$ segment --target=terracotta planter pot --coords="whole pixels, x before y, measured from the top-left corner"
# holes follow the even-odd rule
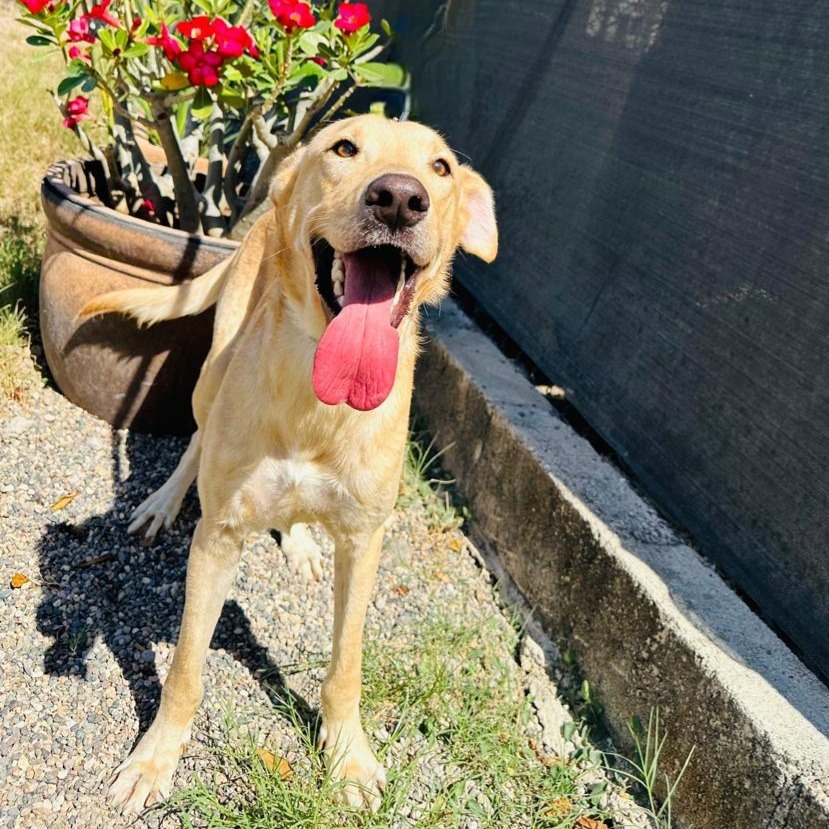
[[[194,278],[233,253],[237,243],[193,235],[129,217],[89,198],[97,194],[104,203],[108,200],[105,180],[98,163],[72,161],[55,164],[43,179],[40,196],[48,222],[46,249],[41,272],[40,297],[40,324],[46,358],[58,387],[73,402],[116,426],[157,433],[186,434],[194,429],[190,398],[211,338],[212,312],[164,323],[140,330],[133,321],[118,314],[78,321],[79,308],[97,294],[121,288],[175,284]]]

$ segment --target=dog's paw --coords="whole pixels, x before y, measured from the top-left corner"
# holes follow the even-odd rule
[[[166,484],[146,498],[131,514],[128,530],[130,534],[142,534],[149,540],[154,539],[162,525],[168,530],[171,528],[181,508],[183,497],[175,488],[168,488]]]
[[[375,813],[379,808],[386,783],[385,770],[375,757],[369,746],[368,741],[359,723],[354,727],[340,725],[327,727],[324,722],[320,732],[319,742],[323,749],[333,779],[344,783],[338,788],[338,795],[342,802],[356,808],[366,808]]]
[[[125,814],[137,814],[161,802],[168,797],[171,791],[173,777],[184,743],[177,748],[163,748],[158,740],[149,731],[124,762],[115,770],[108,784],[107,802]]]
[[[289,570],[308,582],[321,580],[322,575],[322,557],[321,548],[308,532],[307,528],[298,529],[296,524],[289,533],[283,534],[281,541],[281,548],[286,558]]]

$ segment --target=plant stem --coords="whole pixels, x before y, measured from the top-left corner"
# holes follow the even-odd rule
[[[231,227],[236,220],[240,206],[240,201],[237,191],[237,185],[239,169],[243,163],[245,151],[249,146],[249,141],[252,125],[252,113],[248,113],[242,124],[234,142],[228,157],[227,168],[223,184],[225,199],[231,211],[229,223]]]
[[[236,239],[242,238],[252,225],[267,209],[266,199],[271,180],[279,164],[300,142],[313,119],[327,104],[338,86],[337,82],[329,81],[320,86],[318,94],[312,99],[304,114],[289,136],[272,148],[266,160],[261,165],[255,177],[238,222],[231,230],[230,237]]]
[[[180,228],[189,233],[198,233],[201,227],[198,206],[199,196],[190,178],[187,164],[182,153],[181,147],[171,117],[172,113],[165,107],[154,108],[154,125],[158,133],[161,145],[166,155],[167,165],[172,176],[176,202],[178,207]]]
[[[202,224],[205,233],[210,236],[222,236],[225,228],[225,219],[222,213],[222,203],[223,195],[222,184],[224,160],[224,114],[218,104],[214,103],[207,122],[208,142],[208,165],[202,203]]]

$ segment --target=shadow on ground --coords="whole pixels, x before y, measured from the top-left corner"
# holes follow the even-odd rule
[[[155,666],[154,643],[176,641],[183,606],[185,571],[190,538],[198,517],[198,500],[194,490],[188,495],[175,526],[170,532],[161,532],[152,546],[144,546],[127,533],[128,515],[147,493],[161,485],[172,471],[186,443],[183,439],[128,433],[121,448],[122,433],[113,431],[111,455],[116,491],[110,510],[78,524],[60,523],[47,528],[38,544],[40,579],[45,593],[37,614],[38,631],[54,640],[44,655],[44,672],[53,676],[87,677],[87,655],[99,636],[114,655],[130,687],[142,734],[151,722],[159,702],[161,685]],[[317,712],[286,686],[284,677],[253,633],[248,619],[237,601],[227,601],[210,647],[224,649],[253,673],[279,714],[299,716],[311,733],[317,728]]]

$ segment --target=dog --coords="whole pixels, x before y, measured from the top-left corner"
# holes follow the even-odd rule
[[[334,537],[334,626],[331,662],[321,690],[321,746],[334,778],[344,780],[343,798],[352,805],[377,809],[386,777],[363,732],[359,710],[363,627],[381,550],[384,526],[395,504],[402,468],[419,335],[418,308],[436,303],[448,293],[450,264],[458,247],[490,263],[497,254],[498,238],[492,191],[480,175],[460,162],[438,133],[420,124],[362,115],[329,124],[281,163],[269,192],[274,208],[256,222],[232,258],[182,286],[116,291],[93,299],[81,312],[84,316],[120,311],[147,325],[216,308],[212,345],[192,397],[197,429],[171,478],[134,511],[129,530],[153,536],[174,521],[189,486],[197,479],[201,516],[192,539],[186,574],[186,597],[179,639],[155,720],[110,781],[107,800],[126,812],[139,812],[169,796],[174,772],[202,696],[202,673],[210,641],[235,574],[246,535],[276,528],[289,566],[315,579],[321,574],[320,551],[308,532],[308,523],[319,523]]]

